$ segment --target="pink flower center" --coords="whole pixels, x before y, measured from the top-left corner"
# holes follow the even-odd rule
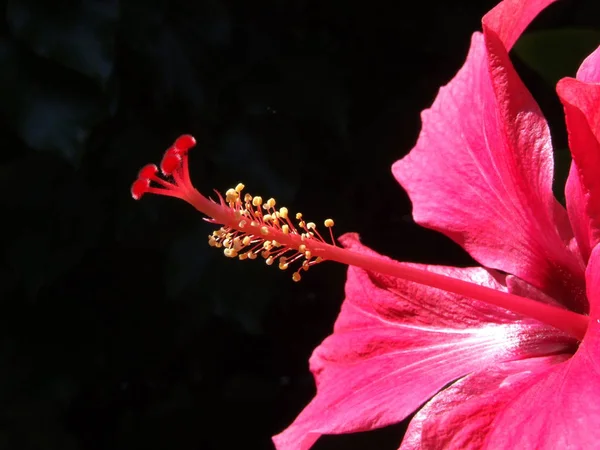
[[[190,179],[188,165],[188,151],[197,143],[191,135],[182,135],[165,153],[159,169],[156,165],[150,164],[142,168],[131,188],[132,197],[137,200],[147,193],[170,196],[186,201],[208,217],[206,221],[222,226],[207,238],[210,246],[223,249],[225,256],[242,260],[262,257],[269,266],[276,262],[279,269],[286,270],[293,265],[297,267],[292,276],[294,281],[301,280],[301,272],[325,260],[351,265],[414,282],[495,305],[535,319],[568,333],[581,341],[587,329],[588,317],[569,310],[553,306],[534,300],[381,258],[356,252],[336,246],[332,230],[334,223],[331,219],[325,220],[324,226],[329,229],[330,245],[320,234],[315,223],[305,221],[301,213],[295,215],[295,224],[286,207],[276,208],[276,200],[271,198],[264,202],[261,197],[243,193],[244,185],[240,184],[226,191],[225,198],[217,192],[218,202],[204,196],[194,188]]]

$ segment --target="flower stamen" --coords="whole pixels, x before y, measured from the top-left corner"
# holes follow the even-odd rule
[[[193,187],[188,172],[188,152],[196,143],[195,139],[187,134],[176,140],[174,144],[166,151],[160,164],[160,171],[156,165],[150,164],[142,168],[131,188],[131,193],[134,199],[140,199],[144,194],[149,193],[180,198],[208,216],[207,221],[222,226],[207,237],[209,246],[221,249],[226,257],[253,260],[259,256],[263,258],[267,265],[273,265],[277,259],[279,269],[286,270],[293,264],[299,262],[300,266],[292,276],[294,280],[300,280],[300,273],[323,261],[324,257],[314,257],[313,253],[324,245],[329,246],[318,231],[315,223],[303,221],[301,213],[296,214],[297,224],[292,223],[287,207],[276,208],[278,202],[273,198],[264,201],[262,197],[244,193],[245,185],[239,182],[234,188],[227,189],[224,196],[215,190],[218,201],[206,198]],[[331,241],[334,247],[335,243],[331,227],[334,222],[328,219]]]
[[[225,197],[215,190],[218,201],[207,198],[195,189],[191,182],[188,167],[188,151],[197,143],[192,136],[182,135],[165,153],[159,169],[156,165],[150,164],[142,168],[131,188],[132,197],[137,200],[147,193],[176,197],[185,201],[207,216],[204,220],[222,226],[207,237],[210,247],[222,248],[225,257],[254,260],[261,256],[268,265],[274,265],[277,259],[279,270],[286,270],[293,264],[301,264],[292,275],[293,281],[301,281],[301,273],[326,260],[331,260],[436,288],[459,295],[483,301],[535,319],[582,339],[590,319],[584,315],[467,281],[428,271],[424,269],[337,247],[332,230],[335,222],[331,219],[324,220],[324,226],[329,229],[331,244],[327,243],[318,231],[315,223],[305,221],[301,212],[295,215],[298,224],[293,223],[287,208],[282,207],[277,210],[275,199],[269,198],[265,203],[261,197],[243,193],[245,186],[241,183],[225,192]]]

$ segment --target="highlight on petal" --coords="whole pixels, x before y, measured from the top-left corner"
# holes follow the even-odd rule
[[[310,364],[317,386],[317,395],[288,429],[273,439],[278,450],[309,449],[322,434],[335,434],[369,430],[401,421],[450,382],[499,362],[538,356],[564,351],[571,341],[561,333],[528,319],[523,319],[505,310],[424,286],[350,267],[346,287],[346,297],[332,334],[313,353]],[[424,266],[429,270],[504,290],[501,276],[496,276],[480,268],[459,268]],[[354,251],[376,254],[360,244],[356,235],[346,235],[339,241]]]
[[[600,47],[584,61],[577,74],[577,79],[565,78],[558,83],[557,91],[564,107],[569,139],[569,144],[573,160],[565,192],[569,216],[580,248],[585,259],[589,256],[590,251],[600,240]]]
[[[488,435],[495,426],[494,421],[498,414],[527,388],[542,378],[572,355],[564,354],[500,363],[485,370],[466,377],[458,381],[432,398],[412,419],[399,450],[445,449],[450,450],[483,449]]]
[[[413,203],[413,216],[417,223],[442,232],[464,247],[474,258],[485,266],[511,273],[558,299],[576,311],[586,310],[583,288],[583,265],[578,254],[573,254],[566,245],[572,237],[566,214],[552,193],[553,164],[552,145],[548,126],[537,104],[519,78],[510,61],[503,39],[510,44],[528,21],[522,20],[516,28],[496,30],[501,20],[496,17],[499,11],[522,4],[542,7],[550,2],[511,2],[502,3],[504,9],[491,11],[484,19],[484,34],[474,33],[466,62],[451,82],[440,90],[432,106],[422,113],[423,126],[416,145],[407,156],[393,165],[393,174],[407,192]],[[532,18],[537,9],[527,10],[527,17]],[[564,285],[564,280],[570,280],[569,285]],[[571,295],[579,290],[580,295]]]
[[[506,450],[515,448],[549,450],[560,448],[571,449],[597,448],[600,437],[600,356],[600,246],[596,246],[592,251],[586,273],[587,292],[591,306],[590,326],[576,353],[567,361],[557,366],[520,393],[494,420],[493,428],[486,441],[487,448]]]

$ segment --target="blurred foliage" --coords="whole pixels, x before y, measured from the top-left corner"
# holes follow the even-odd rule
[[[128,189],[141,165],[160,159],[163,150],[181,133],[193,133],[200,142],[191,159],[191,174],[200,191],[222,190],[243,180],[250,192],[270,196],[315,221],[335,217],[339,233],[357,230],[371,247],[404,260],[465,264],[470,261],[454,243],[411,223],[409,201],[390,175],[389,166],[411,148],[419,130],[419,111],[430,104],[439,86],[447,82],[463,62],[470,35],[494,1],[414,3],[408,13],[391,0],[357,4],[340,1],[283,1],[177,0],[3,0],[0,47],[0,143],[5,150],[0,161],[5,256],[0,267],[1,316],[0,370],[0,449],[270,449],[270,436],[286,427],[315,392],[306,362],[313,348],[330,332],[343,295],[344,268],[327,263],[311,270],[300,284],[291,282],[289,275],[262,264],[227,260],[204,243],[212,228],[190,207],[172,200],[152,197],[134,203]],[[315,448],[397,448],[404,426],[398,426],[353,437],[326,437]],[[535,26],[593,25],[574,3],[564,1],[543,15]],[[543,89],[539,100],[559,129],[560,111]]]
[[[600,31],[592,29],[559,29],[557,30],[548,30],[526,33],[515,46],[514,51],[518,57],[539,74],[549,85],[554,86],[561,78],[569,76],[574,77],[580,65],[587,56],[600,45]]]

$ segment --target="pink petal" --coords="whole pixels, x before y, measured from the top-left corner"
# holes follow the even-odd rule
[[[406,157],[394,164],[392,173],[407,191],[413,203],[413,216],[418,223],[444,233],[461,245],[483,265],[513,274],[577,310],[585,310],[585,296],[572,296],[575,291],[583,292],[583,266],[578,256],[573,255],[566,245],[572,236],[564,209],[557,202],[552,193],[553,157],[549,129],[538,106],[517,75],[510,61],[502,39],[511,44],[527,22],[548,2],[504,2],[484,18],[485,39],[480,33],[474,34],[467,61],[452,81],[441,89],[431,108],[422,113],[423,127],[416,145]],[[515,29],[500,26],[506,14],[517,12],[520,4],[527,14]]]
[[[498,450],[575,448],[579,449],[596,448],[600,437],[600,322],[598,318],[600,303],[600,245],[594,249],[586,274],[588,295],[592,306],[592,316],[589,330],[575,355],[567,360],[568,354],[529,359],[498,364],[485,371],[468,376],[438,394],[415,415],[406,434],[400,450],[437,449],[491,449]]]
[[[473,372],[483,370],[493,363],[562,351],[569,342],[562,334],[528,319],[522,319],[507,311],[425,286],[350,267],[346,287],[346,298],[332,334],[314,352],[309,365],[317,381],[317,395],[288,429],[273,439],[279,450],[307,449],[323,434],[337,434],[373,429],[403,420],[449,382]],[[426,269],[499,289],[506,289],[484,269],[419,266]],[[356,235],[345,235],[340,241],[354,251],[377,255],[360,244]]]
[[[581,181],[576,163],[572,161],[565,188],[565,196],[567,205],[567,209],[571,225],[574,232],[576,242],[584,262],[587,262],[591,251],[591,245],[593,241],[591,237],[591,223],[590,218],[586,212],[587,204],[587,195],[581,183]]]
[[[569,143],[573,159],[566,190],[566,194],[569,217],[573,226],[579,246],[585,259],[589,256],[590,249],[600,241],[600,83],[600,47],[584,61],[577,74],[577,80],[570,78],[561,80],[557,86],[557,90],[565,109],[567,127],[569,132]]]
[[[587,283],[587,291],[591,306],[590,326],[576,354],[516,397],[494,421],[494,429],[486,442],[489,449],[537,449],[541,450],[562,449],[587,449],[597,448],[600,441],[600,259],[600,248],[598,245],[592,252],[586,273]]]
[[[487,14],[483,20],[486,26],[495,32],[501,40],[505,48],[510,49],[527,27],[540,12],[557,0],[505,0],[500,3]]]
[[[547,375],[548,371],[555,369],[557,364],[564,361],[571,355],[556,355],[503,363],[492,366],[484,371],[465,377],[439,393],[422,408],[412,420],[399,450],[447,449],[445,450],[478,450],[486,448],[485,442],[488,435],[494,427],[494,420],[499,412],[520,395],[523,390]]]

